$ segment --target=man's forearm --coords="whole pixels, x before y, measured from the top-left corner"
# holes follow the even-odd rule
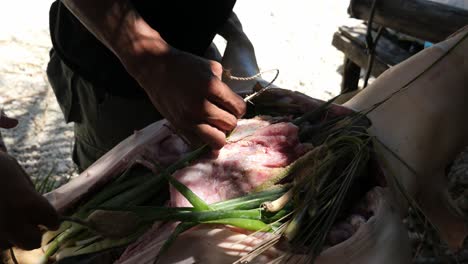
[[[163,55],[171,48],[161,37],[158,32],[151,28],[143,19],[128,0],[62,0],[63,4],[74,14],[89,31],[93,34],[119,58],[130,73],[136,68],[138,61],[144,57],[146,53],[150,52],[153,56],[159,54]]]

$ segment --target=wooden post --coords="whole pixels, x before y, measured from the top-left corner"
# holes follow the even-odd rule
[[[468,10],[463,9],[426,0],[377,0],[374,21],[375,23],[421,39],[433,42],[438,42],[444,40],[450,35],[468,24]],[[373,0],[351,0],[348,12],[352,17],[363,20],[368,20]]]
[[[355,63],[351,60],[349,58],[345,57],[343,65],[343,74],[341,88],[341,93],[345,93],[357,90],[358,88],[358,83],[360,78],[360,74],[361,68]]]

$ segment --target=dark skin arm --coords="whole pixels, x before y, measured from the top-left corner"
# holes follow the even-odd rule
[[[105,45],[116,54],[129,73],[136,79],[147,94],[158,111],[173,124],[176,129],[189,138],[198,138],[215,148],[220,148],[225,144],[226,138],[225,133],[233,129],[236,125],[237,121],[245,112],[246,107],[241,97],[232,92],[228,86],[221,81],[222,71],[222,66],[217,62],[205,59],[176,49],[167,44],[158,33],[145,22],[127,0],[62,0],[69,10]]]
[[[233,76],[246,77],[254,76],[259,73],[259,69],[256,58],[255,50],[253,45],[244,31],[241,23],[235,13],[232,13],[230,17],[224,25],[218,32],[227,42],[226,48],[223,55],[221,63],[225,69],[228,69]],[[244,96],[252,94],[257,84],[264,88],[270,82],[274,72],[272,71],[263,76],[258,77],[252,80],[242,80],[242,81],[225,78],[224,80],[234,92],[244,95]],[[276,87],[274,84],[269,87]],[[263,80],[264,76],[268,80]]]
[[[25,249],[39,248],[42,235],[39,226],[43,226],[51,230],[58,228],[59,222],[57,213],[44,197],[35,191],[34,187],[29,177],[15,159],[3,151],[0,151],[0,249],[5,249],[13,245]],[[2,114],[0,117],[0,128],[10,128],[16,126],[17,121],[9,118]]]

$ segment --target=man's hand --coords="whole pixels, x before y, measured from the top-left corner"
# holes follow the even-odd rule
[[[133,75],[149,96],[153,103],[160,112],[166,118],[181,132],[190,139],[197,137],[214,148],[220,148],[225,144],[226,138],[225,133],[235,128],[237,121],[245,112],[246,106],[242,98],[233,92],[221,79],[223,70],[221,64],[172,48],[167,54],[155,56],[148,54],[142,57],[143,61],[138,66],[139,73]]]
[[[0,112],[0,128],[5,128],[7,129],[15,127],[18,123],[18,122],[16,119],[10,118],[5,114],[3,110],[1,111]]]
[[[5,249],[12,245],[25,249],[30,249],[39,248],[42,234],[39,225],[46,227],[51,230],[55,230],[59,225],[58,215],[52,206],[48,203],[46,199],[36,192],[28,176],[15,159],[3,152],[0,152],[0,249]]]
[[[237,118],[244,114],[246,106],[242,99],[231,91],[221,80],[222,68],[220,64],[174,49],[152,28],[144,20],[133,7],[129,0],[63,0],[62,2],[82,23],[91,32],[119,58],[127,70],[142,86],[158,110],[178,129],[186,136],[192,139],[196,136],[215,148],[221,148],[225,143],[225,132],[229,131],[235,127]]]

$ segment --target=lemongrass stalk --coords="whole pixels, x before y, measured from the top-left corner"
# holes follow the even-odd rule
[[[102,236],[98,235],[85,239],[76,241],[75,244],[77,246],[78,246],[82,247],[90,244],[97,241],[97,240],[102,239]]]
[[[212,210],[212,208],[197,195],[194,192],[179,181],[174,178],[166,172],[163,172],[163,175],[175,189],[183,195],[192,205],[196,211],[201,211]]]
[[[293,198],[293,191],[291,188],[289,191],[284,194],[279,198],[273,201],[264,202],[261,206],[266,212],[277,212],[284,208],[289,201]]]
[[[303,210],[301,211],[296,213],[291,220],[288,221],[288,224],[283,234],[289,241],[291,241],[295,238],[299,231],[300,225],[301,227],[301,222],[305,216],[305,210]]]
[[[266,190],[277,184],[279,182],[291,174],[297,167],[293,163],[285,167],[279,168],[275,168],[270,171],[270,178],[255,188],[254,191],[257,192]]]
[[[260,209],[252,209],[250,210],[224,210],[202,211],[190,211],[170,213],[165,215],[163,214],[152,214],[151,216],[151,211],[141,219],[144,221],[171,221],[194,222],[201,222],[212,221],[227,218],[251,219],[260,220],[262,217],[261,212],[263,211]]]
[[[314,247],[312,258],[309,260],[315,260],[323,246],[325,242],[326,237],[332,226],[335,221],[344,199],[348,191],[351,186],[353,180],[360,171],[361,164],[363,164],[361,159],[358,154],[356,169],[352,170],[345,184],[342,185],[343,190],[340,191],[337,200],[336,205],[331,208],[332,212],[326,217],[327,221],[325,221],[324,227],[321,231],[321,236],[318,236],[315,243],[315,249]]]
[[[58,262],[68,257],[70,257],[75,256],[75,252],[80,248],[82,248],[82,246],[75,246],[71,247],[63,248],[55,254],[54,258],[54,262]]]
[[[335,141],[339,143],[348,142],[350,145],[349,151],[355,155],[353,159],[341,173],[346,176],[335,196],[331,201],[330,206],[319,205],[320,212],[315,213],[313,217],[302,225],[301,229],[307,230],[308,231],[299,233],[293,237],[295,246],[308,245],[311,253],[306,261],[312,262],[321,250],[327,234],[335,221],[344,199],[355,177],[360,174],[362,170],[366,167],[368,159],[368,151],[365,147],[366,143],[365,141],[354,140],[350,138],[342,138],[344,142]],[[347,153],[343,154],[343,158],[347,157]]]
[[[274,171],[272,177],[268,180],[263,183],[255,188],[255,191],[260,191],[268,189],[272,186],[276,184],[280,181],[293,173],[306,167],[310,167],[314,164],[318,157],[322,155],[326,148],[319,146],[311,150],[299,158],[291,164],[283,168],[278,169]]]
[[[83,205],[80,211],[85,211],[91,208],[97,207],[106,201],[127,190],[130,188],[140,185],[142,180],[138,178],[134,178],[136,179],[131,179],[121,183],[117,185],[113,185],[109,186],[101,191],[102,192],[97,193],[93,198]]]
[[[346,119],[350,116],[348,115],[344,116],[339,116],[325,121],[311,126],[305,127],[299,134],[299,138],[302,142],[316,141],[318,140],[312,140],[320,135],[324,135],[324,134],[328,135],[334,131],[336,130],[336,128],[337,124],[341,122],[343,119]]]
[[[48,263],[50,257],[54,254],[55,254],[61,244],[72,238],[84,230],[84,228],[80,226],[73,224],[72,225],[72,226],[56,237],[52,242],[47,245],[44,254],[39,261],[40,264],[44,264]]]
[[[214,211],[215,210],[221,210],[219,209],[226,210],[246,210],[258,208],[260,207],[262,203],[276,199],[280,197],[284,192],[280,192],[282,193],[277,193],[266,196],[255,198],[251,200],[240,201],[236,203],[233,203],[227,204],[223,206],[213,206]]]
[[[228,200],[216,203],[209,205],[215,210],[246,210],[258,208],[262,203],[266,201],[270,201],[278,198],[285,193],[288,188],[290,188],[288,185],[261,192],[253,193],[241,197]],[[131,211],[138,215],[143,215],[148,212],[150,212],[155,215],[159,214],[163,214],[179,212],[187,212],[194,211],[194,207],[170,207],[148,206],[100,206],[93,209],[115,211]]]
[[[207,204],[197,195],[193,191],[176,179],[169,174],[168,170],[161,170],[159,173],[163,177],[179,192],[191,203],[195,210],[200,211],[211,210],[211,207]],[[156,168],[156,165],[146,160],[137,160],[137,162],[148,168],[153,171],[154,175],[158,175],[158,171]]]
[[[208,224],[218,224],[229,225],[241,228],[247,230],[256,231],[261,230],[265,232],[271,231],[271,227],[267,224],[266,224],[262,221],[253,219],[233,218],[225,218],[223,219],[208,221],[203,222],[203,223]]]
[[[134,241],[142,234],[142,230],[138,231],[140,232],[136,232],[129,236],[124,238],[118,239],[105,239],[81,248],[74,252],[75,256],[79,255],[88,254],[92,253],[99,252],[106,249],[122,246]]]
[[[118,185],[112,190],[105,190],[85,206],[87,208],[100,206],[116,206],[135,204],[133,201],[145,193],[153,194],[155,186],[161,184],[162,177],[153,177],[141,185],[141,178],[133,179],[125,181]],[[183,167],[206,152],[208,149],[207,145],[200,148],[190,153],[186,156],[166,169],[161,171],[161,175],[169,181],[179,191],[182,191],[177,188],[186,188],[181,193],[188,193],[186,185],[181,186],[170,174]],[[194,199],[198,198],[195,208],[201,209],[209,209],[208,205],[192,192]],[[149,167],[153,174],[159,175],[158,174],[153,165],[147,162],[142,165]],[[105,202],[107,199],[124,190],[128,189],[128,187],[132,188],[125,193]]]
[[[264,202],[279,197],[290,188],[290,185],[284,185],[286,186],[275,187],[264,191],[251,193],[244,196],[224,201],[216,203],[210,205],[214,210],[221,209],[227,210],[236,209],[238,210],[243,209],[250,209],[257,208]]]
[[[163,180],[165,179],[161,179],[158,184],[154,184],[154,186],[151,191],[144,192],[139,195],[128,200],[125,204],[128,206],[133,206],[146,203],[147,202],[156,194],[161,192],[162,189],[167,186]],[[163,177],[158,177],[161,178]]]
[[[129,211],[121,212],[123,211],[95,211],[97,212],[101,212],[102,217],[89,217],[90,219],[82,224],[93,231],[105,237],[119,239],[134,233],[138,226],[144,226],[144,223],[152,223],[155,221],[171,221],[194,222],[198,223],[202,222],[219,220],[228,218],[262,220],[262,209],[253,209],[251,210],[228,210],[206,211],[184,211],[164,213],[149,211],[142,215],[141,211],[139,216]],[[109,220],[115,217],[115,223]]]
[[[43,234],[41,244],[43,246],[45,246],[59,235],[69,228],[70,228],[72,224],[69,222],[62,222],[59,227],[56,231],[48,231]]]
[[[162,183],[164,177],[152,177],[152,178],[143,184],[139,184],[129,189],[123,193],[108,200],[99,205],[102,206],[118,206],[127,205],[133,200],[138,198],[139,196],[147,194],[153,194],[152,189],[157,185]],[[95,207],[100,206],[96,205]]]
[[[97,210],[90,214],[84,223],[85,226],[91,231],[106,238],[119,239],[130,235],[143,226],[145,226],[137,215],[131,212]]]
[[[57,261],[61,260],[68,257],[77,256],[81,255],[94,253],[99,252],[106,249],[122,246],[132,242],[132,241],[136,240],[139,235],[141,235],[141,231],[140,233],[136,233],[131,236],[116,240],[106,239],[99,240],[94,243],[83,246],[76,246],[62,249],[57,253],[55,257]]]
[[[293,212],[294,209],[291,203],[290,202],[284,209],[279,211],[272,216],[268,217],[264,217],[263,221],[266,223],[274,223],[280,220],[282,220]]]
[[[115,211],[129,211],[137,215],[142,215],[142,216],[148,213],[149,211],[152,215],[163,214],[173,213],[180,212],[190,212],[195,211],[193,207],[173,207],[151,206],[113,206],[115,207],[109,206],[104,206],[95,208],[96,210]]]
[[[300,117],[296,118],[292,123],[295,125],[299,125],[308,120],[314,120],[318,118],[321,114],[329,108],[329,106],[341,95],[339,95],[332,98],[318,107],[311,111],[306,113]]]

